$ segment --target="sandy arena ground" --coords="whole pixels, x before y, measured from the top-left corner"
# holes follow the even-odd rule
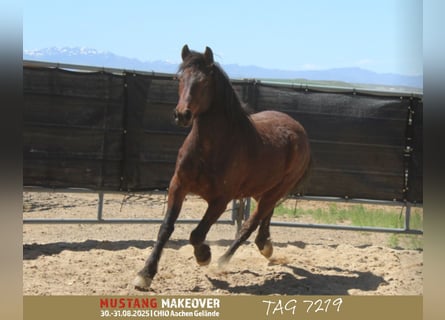
[[[188,244],[189,234],[195,228],[196,224],[176,224],[176,229],[166,247],[160,262],[158,274],[152,284],[152,291],[147,294],[206,294],[224,295],[229,294],[267,295],[271,294],[290,295],[423,295],[423,250],[410,250],[403,247],[393,249],[389,247],[390,234],[361,232],[272,227],[271,232],[275,250],[270,262],[259,253],[253,241],[255,234],[238,250],[228,265],[222,270],[215,264],[234,238],[235,225],[215,224],[206,238],[212,250],[213,261],[208,267],[199,267],[195,261],[192,247]],[[158,224],[103,224],[99,225],[77,224],[23,224],[23,295],[138,295],[147,293],[134,290],[131,283],[137,271],[141,269],[153,245],[159,228]],[[24,218],[96,218],[98,194],[25,192],[23,198]],[[124,201],[124,194],[105,194],[103,218],[162,218],[166,208],[164,195],[133,195]],[[199,219],[206,208],[206,203],[194,196],[188,196],[179,219]],[[296,205],[311,207],[327,205],[319,202],[301,201]],[[274,217],[272,221],[295,221],[285,217]],[[231,213],[227,211],[221,219],[230,219]],[[287,205],[294,207],[294,200],[289,200]],[[299,219],[299,223],[312,222]]]

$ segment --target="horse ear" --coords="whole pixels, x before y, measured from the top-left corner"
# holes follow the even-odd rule
[[[210,65],[214,63],[213,53],[211,49],[208,47],[207,46],[204,53],[205,59],[208,65]]]
[[[182,49],[181,56],[184,61],[190,54],[190,50],[187,44],[185,44]]]

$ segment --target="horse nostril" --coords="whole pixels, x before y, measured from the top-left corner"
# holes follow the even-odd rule
[[[173,114],[174,120],[177,125],[186,126],[190,125],[191,120],[193,116],[193,115],[190,109],[186,109],[182,112],[177,110],[178,109],[174,109],[173,112]]]

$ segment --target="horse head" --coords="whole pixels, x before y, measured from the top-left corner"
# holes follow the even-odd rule
[[[214,60],[212,50],[207,46],[203,54],[190,50],[187,45],[184,45],[181,55],[183,61],[180,67],[179,78],[179,98],[178,103],[174,111],[175,122],[179,125],[184,126],[190,126],[195,118],[209,109],[213,99],[215,85],[213,75]]]

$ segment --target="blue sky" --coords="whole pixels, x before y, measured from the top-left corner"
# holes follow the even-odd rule
[[[203,51],[206,45],[213,49],[217,61],[224,64],[254,65],[269,68],[292,70],[323,69],[342,67],[359,67],[381,73],[398,73],[406,75],[422,75],[422,0],[263,0],[226,0],[222,1],[202,0],[77,0],[71,1],[23,0],[23,50],[70,46],[91,48],[145,61],[150,60],[166,60],[179,63],[181,47],[186,43],[193,49]]]

